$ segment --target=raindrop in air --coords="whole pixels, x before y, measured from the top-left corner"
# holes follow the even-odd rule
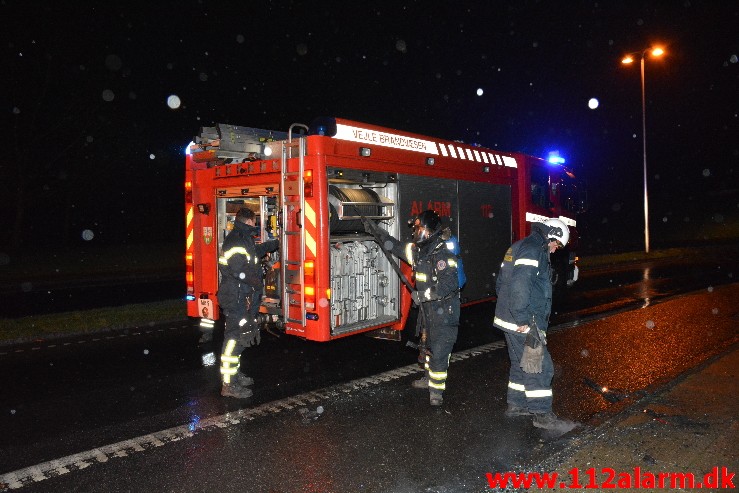
[[[181,102],[180,98],[176,95],[170,95],[167,99],[167,104],[169,108],[173,109],[177,109],[181,106]]]
[[[113,71],[117,71],[121,69],[122,65],[122,61],[120,57],[114,54],[111,54],[106,57],[105,61],[105,65],[108,70]]]

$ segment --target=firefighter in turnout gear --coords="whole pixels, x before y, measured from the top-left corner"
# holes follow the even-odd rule
[[[560,219],[549,219],[542,223],[533,223],[528,237],[514,243],[505,253],[496,284],[497,298],[494,326],[504,331],[511,363],[507,393],[506,417],[531,416],[535,427],[552,430],[561,434],[570,431],[576,424],[558,418],[552,411],[553,394],[551,385],[554,372],[552,359],[546,347],[546,334],[552,301],[552,292],[550,254],[567,244],[569,237],[569,228]]]
[[[222,254],[219,259],[219,268],[221,275],[221,282],[217,295],[225,317],[224,339],[221,356],[222,396],[240,398],[246,398],[252,395],[252,390],[247,387],[253,384],[253,380],[239,371],[241,354],[245,348],[260,343],[259,327],[256,320],[263,290],[263,280],[261,258],[268,253],[277,250],[279,244],[277,239],[255,244],[254,238],[259,231],[255,224],[255,213],[247,208],[241,208],[236,215],[233,229],[224,240],[222,247]]]
[[[381,246],[412,266],[415,276],[415,289],[412,293],[413,300],[419,309],[419,328],[426,331],[426,349],[424,357],[425,376],[413,382],[413,388],[428,388],[432,407],[441,405],[446,384],[450,355],[457,338],[460,312],[460,300],[457,267],[457,256],[447,248],[446,242],[451,234],[448,228],[442,229],[440,216],[432,210],[426,210],[417,216],[411,225],[414,229],[413,242],[405,245],[379,227],[374,231]],[[373,233],[372,228],[365,225],[366,232]]]

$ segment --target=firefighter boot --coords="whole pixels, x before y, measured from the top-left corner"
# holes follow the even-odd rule
[[[505,417],[531,416],[532,414],[526,407],[522,407],[513,405],[509,403],[506,410],[504,413]]]
[[[236,383],[240,386],[244,387],[248,387],[254,384],[254,382],[253,378],[247,376],[240,372],[236,372]]]
[[[429,401],[431,406],[441,406],[443,402],[443,397],[441,392],[431,390],[430,395],[430,401]]]
[[[424,376],[418,379],[414,380],[411,384],[413,388],[420,389],[427,389],[429,385],[429,380],[428,373],[424,371]]]
[[[571,421],[559,419],[553,412],[549,412],[545,413],[535,413],[533,419],[533,426],[555,432],[558,434],[564,434],[575,428],[578,424]]]
[[[233,397],[239,399],[244,399],[249,397],[253,394],[252,390],[244,386],[239,385],[237,382],[227,383],[222,383],[221,395],[225,397]]]

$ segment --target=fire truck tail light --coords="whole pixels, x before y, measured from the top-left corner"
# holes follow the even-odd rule
[[[188,267],[192,267],[193,265],[193,254],[191,253],[186,253],[185,258],[187,268]]]
[[[188,285],[191,285],[194,281],[194,275],[192,271],[190,270],[189,269],[186,273],[186,281]]]
[[[309,260],[304,263],[304,285],[303,289],[305,297],[305,303],[307,308],[315,308],[315,293],[314,264],[314,260]]]
[[[304,176],[304,193],[305,197],[313,197],[313,179],[311,170],[306,170]]]
[[[193,200],[192,197],[192,182],[188,181],[186,182],[185,183],[185,201],[187,204],[191,204]]]

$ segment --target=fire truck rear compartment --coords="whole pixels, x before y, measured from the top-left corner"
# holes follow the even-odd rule
[[[390,325],[400,318],[399,298],[399,280],[379,246],[364,230],[361,217],[378,222],[385,222],[384,227],[392,227],[395,205],[393,200],[371,189],[353,185],[338,186],[329,185],[330,233],[331,309],[331,335],[339,335],[381,325]],[[395,194],[395,186],[383,186],[383,193]]]

